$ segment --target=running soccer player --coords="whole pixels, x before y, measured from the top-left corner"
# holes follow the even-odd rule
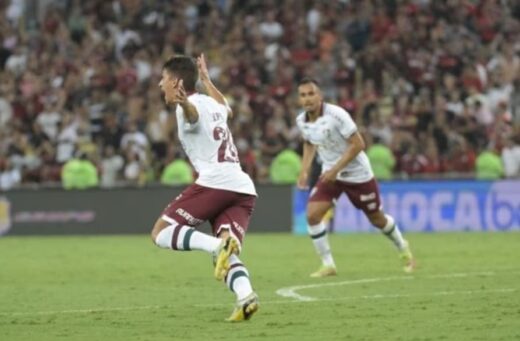
[[[323,219],[328,210],[333,206],[334,201],[344,192],[356,208],[363,211],[373,226],[381,230],[396,246],[403,262],[403,268],[405,272],[412,272],[415,266],[415,262],[408,243],[404,238],[393,217],[385,213],[382,209],[378,185],[375,179],[368,159],[364,151],[365,143],[350,115],[341,107],[324,102],[317,80],[306,78],[298,84],[298,94],[300,104],[305,110],[297,116],[296,122],[304,140],[302,169],[298,181],[298,187],[303,189],[307,188],[310,166],[317,151],[322,161],[322,172],[317,184],[311,189],[307,209],[308,231],[313,241],[314,247],[321,258],[322,264],[321,268],[311,274],[311,277],[323,277],[336,275],[337,271],[328,240],[326,226]]]

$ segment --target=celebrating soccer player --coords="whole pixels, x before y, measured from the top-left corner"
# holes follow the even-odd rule
[[[226,120],[232,116],[232,111],[224,97],[211,82],[203,55],[196,62],[187,56],[175,56],[166,61],[163,67],[162,78],[159,85],[164,94],[165,101],[175,112],[181,144],[198,174],[197,180],[172,201],[167,206],[154,225],[151,236],[157,246],[181,251],[200,250],[205,251],[215,256],[215,277],[219,280],[224,280],[229,289],[236,294],[237,304],[228,321],[240,321],[249,319],[258,309],[258,298],[251,285],[248,271],[238,257],[256,200],[256,191],[251,179],[240,167],[237,151]],[[208,220],[212,227],[213,237],[193,228]],[[208,94],[202,94],[195,91],[198,75]]]

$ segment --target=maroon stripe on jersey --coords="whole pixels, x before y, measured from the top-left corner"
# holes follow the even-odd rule
[[[173,235],[172,239],[172,243],[171,245],[173,250],[178,250],[177,244],[178,238],[179,233],[182,227],[182,225],[177,225],[179,226],[175,226]]]
[[[227,282],[227,278],[229,273],[231,270],[231,269],[241,266],[243,267],[244,265],[241,263],[234,263],[236,264],[232,264],[228,270],[228,271],[224,279],[225,282]]]

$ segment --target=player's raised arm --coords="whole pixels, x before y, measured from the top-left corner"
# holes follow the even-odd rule
[[[303,150],[303,155],[302,166],[298,180],[297,186],[301,189],[307,189],[308,185],[308,178],[309,172],[311,165],[316,153],[316,146],[313,145],[306,141],[304,141]]]
[[[197,65],[199,74],[199,78],[206,90],[208,95],[222,105],[226,106],[228,113],[228,118],[233,118],[233,113],[223,94],[220,92],[212,82],[209,76],[209,74],[204,56],[202,53],[197,59]]]

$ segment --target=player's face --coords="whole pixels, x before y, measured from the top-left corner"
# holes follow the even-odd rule
[[[320,90],[315,84],[311,83],[306,83],[308,84],[303,84],[298,87],[298,91],[299,101],[300,105],[308,112],[315,112],[319,111],[322,100],[322,96]]]
[[[171,99],[174,98],[175,92],[176,90],[174,86],[174,83],[176,79],[172,74],[165,70],[164,69],[162,72],[162,77],[159,86],[163,94],[166,104],[171,104]]]

